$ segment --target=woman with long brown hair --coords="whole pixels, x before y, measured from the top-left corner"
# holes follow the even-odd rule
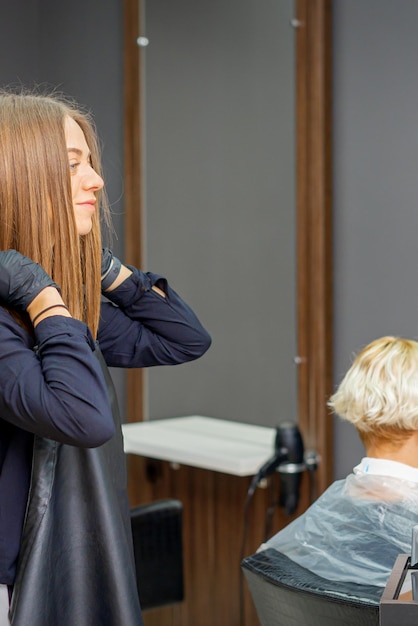
[[[110,223],[101,173],[98,143],[91,118],[74,104],[56,95],[4,91],[0,93],[0,625],[9,621],[16,626],[55,624],[62,626],[136,626],[142,623],[134,569],[122,439],[117,405],[107,366],[136,367],[182,363],[200,357],[208,348],[211,340],[193,312],[161,276],[123,265],[101,241],[101,230]]]

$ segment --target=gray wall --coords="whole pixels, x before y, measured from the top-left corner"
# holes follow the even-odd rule
[[[418,83],[416,79],[418,60],[418,3],[407,0],[334,0],[334,188],[335,372],[335,382],[339,381],[351,362],[352,354],[373,339],[386,334],[402,335],[416,338],[418,330],[418,159]],[[363,454],[363,448],[353,428],[336,420],[335,445],[335,473],[338,478],[348,473]]]
[[[196,414],[273,426],[282,420],[296,420],[295,326],[294,69],[294,33],[290,23],[293,2],[262,0],[150,0],[146,5],[146,33],[151,43],[146,50],[146,182],[148,268],[166,275],[175,288],[190,302],[213,337],[211,350],[198,362],[172,368],[159,368],[149,372],[149,416],[155,418]]]

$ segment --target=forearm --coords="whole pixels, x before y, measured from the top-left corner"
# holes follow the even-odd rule
[[[157,365],[171,365],[191,361],[203,355],[210,346],[211,338],[193,311],[168,284],[166,280],[160,276],[150,273],[145,274],[133,268],[133,273],[119,288],[108,296],[117,305],[117,309],[105,303],[102,307],[101,323],[99,329],[99,340],[102,351],[108,364],[117,367],[147,367]]]
[[[169,286],[165,278],[149,272],[144,272],[133,267],[123,265],[110,249],[104,248],[102,252],[102,292],[117,308],[102,305],[102,312],[99,330],[99,342],[108,365],[123,367],[147,367],[155,365],[170,365],[187,362],[202,356],[210,346],[211,339],[190,307]]]
[[[94,447],[107,441],[115,432],[105,385],[99,363],[93,352],[94,345],[86,325],[76,320],[63,320],[63,316],[53,316],[40,322],[35,329],[36,353],[31,347],[28,334],[3,312],[0,327],[0,343],[2,347],[0,354],[0,414],[2,418],[25,430],[47,438],[82,447]]]

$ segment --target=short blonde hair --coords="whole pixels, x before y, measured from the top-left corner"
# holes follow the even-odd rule
[[[413,340],[389,336],[385,336],[370,343],[359,352],[335,393],[331,397],[328,404],[335,413],[355,426],[364,442],[374,436],[387,437],[397,434],[401,436],[418,430],[418,343]]]

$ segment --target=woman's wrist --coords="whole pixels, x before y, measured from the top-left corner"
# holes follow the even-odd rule
[[[43,320],[54,315],[59,315],[65,317],[72,317],[67,307],[63,301],[57,289],[53,287],[47,287],[41,291],[27,307],[27,311],[34,327]]]
[[[127,267],[125,265],[121,264],[119,272],[116,278],[109,286],[105,288],[103,292],[105,293],[113,291],[115,289],[125,281],[128,277],[132,275],[132,271]]]

